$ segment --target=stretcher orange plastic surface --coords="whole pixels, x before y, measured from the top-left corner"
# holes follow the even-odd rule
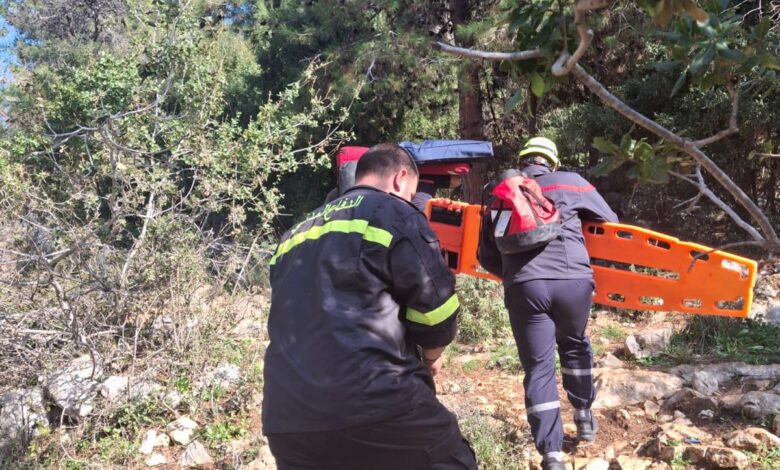
[[[684,242],[670,236],[631,225],[590,222],[583,222],[583,232],[592,263],[596,285],[593,302],[628,309],[658,311],[678,311],[687,313],[747,317],[751,307],[757,267],[755,261],[694,243]],[[480,267],[476,257],[479,238],[481,206],[441,199],[433,199],[428,203],[426,214],[439,238],[445,260],[453,272],[500,281]]]

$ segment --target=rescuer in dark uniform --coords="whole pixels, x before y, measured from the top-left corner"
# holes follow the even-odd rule
[[[563,433],[555,366],[555,349],[556,343],[560,359],[563,387],[575,411],[574,417],[578,440],[594,441],[598,425],[590,410],[595,396],[592,373],[593,359],[591,345],[586,333],[594,286],[592,270],[582,231],[581,219],[600,221],[617,222],[617,217],[593,186],[576,173],[556,171],[560,162],[555,144],[542,136],[529,139],[519,154],[521,169],[528,177],[535,178],[545,196],[554,202],[563,221],[562,234],[544,246],[527,252],[501,256],[506,305],[525,375],[524,380],[526,410],[537,449],[544,456],[544,470],[564,470],[562,451]]]
[[[419,176],[414,162],[404,150],[395,144],[381,144],[370,149],[358,162],[355,186],[333,201],[315,210],[283,236],[271,261],[272,300],[268,326],[271,341],[266,353],[264,375],[263,428],[280,469],[477,469],[473,453],[461,434],[455,416],[436,400],[433,377],[442,366],[442,349],[454,339],[459,303],[454,290],[454,277],[443,262],[438,242],[424,215],[411,204]]]

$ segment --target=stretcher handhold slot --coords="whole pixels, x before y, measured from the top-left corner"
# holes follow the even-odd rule
[[[604,267],[606,268],[624,271],[633,272],[640,274],[668,279],[676,280],[680,279],[680,273],[656,267],[651,267],[608,260],[597,258],[591,258],[591,265]]]

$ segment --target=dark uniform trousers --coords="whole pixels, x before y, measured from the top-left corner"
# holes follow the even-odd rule
[[[342,430],[319,432],[268,434],[268,440],[279,470],[427,470],[476,470],[477,466],[474,454],[466,440],[462,437],[455,416],[435,399],[409,411],[378,423]]]
[[[589,409],[595,397],[592,373],[592,351],[589,339],[585,334],[594,286],[592,279],[571,280],[534,280],[511,285],[506,291],[505,300],[522,365],[525,372],[524,382],[526,411],[536,446],[540,453],[560,452],[563,440],[563,432],[555,366],[555,351],[557,346],[564,386],[568,399],[575,409]]]

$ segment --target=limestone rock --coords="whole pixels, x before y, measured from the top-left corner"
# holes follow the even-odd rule
[[[658,355],[664,352],[667,348],[671,339],[673,332],[673,328],[663,328],[643,332],[636,335],[632,335],[627,338],[625,342],[626,350],[629,356],[638,359],[650,357]]]
[[[701,419],[711,420],[715,418],[715,414],[714,410],[706,409],[699,412],[698,417]]]
[[[661,408],[659,404],[652,400],[648,400],[644,402],[644,409],[646,414],[649,418],[653,418],[657,415]]]
[[[717,375],[706,371],[696,371],[693,375],[691,384],[693,389],[702,394],[707,395],[711,395],[717,392],[719,387],[719,381],[718,383]]]
[[[748,457],[743,453],[737,450],[723,447],[708,447],[706,454],[706,459],[711,465],[717,468],[742,468],[746,466],[748,462]]]
[[[39,388],[21,388],[11,390],[0,396],[0,456],[10,452],[16,447],[26,445],[33,436],[37,426],[48,426],[43,396],[43,390]]]
[[[595,458],[586,464],[580,467],[579,470],[609,470],[610,464],[608,461],[600,458]]]
[[[619,359],[611,353],[608,353],[597,361],[597,366],[601,368],[612,369],[619,369],[624,367],[624,362]]]
[[[723,442],[727,447],[754,452],[758,451],[765,446],[770,449],[776,448],[780,447],[780,438],[762,428],[754,427],[750,428],[734,431],[723,436]]]
[[[612,408],[641,403],[650,400],[659,400],[665,398],[681,388],[684,383],[683,379],[675,375],[654,371],[643,371],[620,369],[616,369],[601,373],[597,380],[598,392],[594,407]]]
[[[148,455],[152,454],[157,437],[157,430],[149,430],[145,435],[139,448],[139,452],[143,455]]]
[[[145,460],[145,464],[150,467],[153,467],[161,465],[165,465],[168,463],[166,457],[159,453],[154,453]]]
[[[707,448],[703,446],[693,445],[688,445],[683,448],[682,457],[692,463],[697,464],[705,461],[706,457]]]
[[[744,417],[752,419],[760,419],[769,416],[780,414],[780,395],[767,392],[749,392],[741,397],[739,403],[740,411]]]
[[[99,390],[100,395],[112,402],[123,402],[143,399],[156,394],[162,390],[161,386],[151,381],[142,380],[137,382],[132,382],[129,377],[123,376],[110,376],[100,385]]]
[[[188,444],[179,460],[179,465],[183,467],[196,467],[213,464],[214,461],[206,449],[199,441],[195,440]]]
[[[621,455],[616,458],[620,466],[621,470],[644,470],[648,469],[653,462],[651,460],[633,457],[625,455]]]
[[[780,380],[780,364],[758,365],[754,365],[741,362],[727,362],[700,366],[687,364],[672,368],[669,372],[681,377],[688,383],[692,383],[694,373],[699,372],[704,372],[715,377],[720,385],[736,379],[743,378],[759,380]]]
[[[185,445],[189,444],[193,437],[193,436],[199,428],[198,424],[188,417],[185,416],[180,418],[173,422],[169,423],[166,430],[172,441],[178,444]]]
[[[63,367],[49,373],[43,378],[44,392],[55,404],[61,408],[66,416],[78,419],[89,415],[94,409],[94,401],[103,371],[102,365],[93,363],[91,356],[87,355],[76,359]]]
[[[662,408],[666,410],[676,410],[681,411],[688,415],[697,416],[702,410],[709,409],[717,409],[718,405],[718,401],[712,397],[708,397],[692,389],[685,388],[674,393],[664,401]]]
[[[220,365],[215,368],[206,371],[200,379],[195,383],[194,390],[201,390],[205,388],[217,387],[223,390],[230,390],[236,387],[241,381],[240,369],[237,365],[226,363]]]
[[[774,434],[780,436],[780,414],[776,415],[778,416],[775,416],[773,424],[774,426]]]

